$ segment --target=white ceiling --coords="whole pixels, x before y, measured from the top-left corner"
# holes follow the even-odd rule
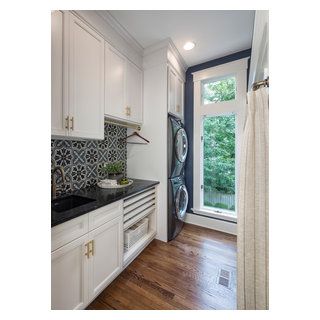
[[[217,10],[213,11],[176,11],[178,10],[164,11],[113,10],[109,12],[144,49],[170,37],[188,66],[192,66],[204,62],[246,49],[251,47],[254,19],[254,10],[222,11]],[[196,47],[190,51],[185,51],[182,46],[188,41],[192,41],[196,43]]]

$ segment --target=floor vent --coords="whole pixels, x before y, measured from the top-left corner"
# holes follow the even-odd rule
[[[222,269],[220,269],[219,274],[218,280],[218,284],[228,288],[230,288],[230,272],[226,270]]]

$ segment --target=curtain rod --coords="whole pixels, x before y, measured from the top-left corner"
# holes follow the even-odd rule
[[[252,88],[253,91],[255,91],[261,87],[261,86],[268,87],[269,87],[269,77],[267,77],[267,78],[261,81],[260,81],[253,83]]]

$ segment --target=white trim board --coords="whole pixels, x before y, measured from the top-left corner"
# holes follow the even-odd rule
[[[234,74],[239,72],[240,71],[247,70],[249,57],[245,57],[245,58],[240,59],[209,68],[208,68],[192,73],[193,77],[193,82],[195,82],[212,78],[224,77],[230,74]]]
[[[202,187],[204,178],[203,175],[203,143],[201,138],[203,135],[203,119],[207,116],[216,116],[234,114],[236,118],[236,146],[235,173],[236,177],[235,180],[236,190],[235,195],[237,200],[238,186],[238,179],[240,163],[239,160],[242,136],[245,120],[246,93],[247,73],[247,66],[248,58],[244,58],[232,62],[209,68],[193,73],[194,77],[194,133],[193,132],[194,140],[194,147],[193,159],[194,163],[193,176],[193,205],[195,210],[202,211],[206,211],[204,206],[203,195],[204,193]],[[235,75],[236,81],[236,95],[234,100],[230,101],[224,101],[203,105],[202,100],[202,86],[201,81],[218,77],[230,75]],[[235,209],[237,212],[237,203],[235,203]]]
[[[225,221],[207,217],[196,214],[191,213],[187,213],[186,219],[185,222],[191,224],[211,229],[223,232],[230,234],[237,235],[237,224],[235,223]]]
[[[121,37],[130,44],[139,54],[143,55],[143,51],[144,49],[141,45],[128,31],[112,14],[113,13],[108,10],[96,10],[95,12],[99,15],[117,31]]]

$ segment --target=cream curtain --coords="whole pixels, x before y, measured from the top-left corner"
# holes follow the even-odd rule
[[[269,114],[268,105],[268,88],[261,88],[256,91],[252,91],[248,93],[247,117],[243,136],[243,140],[241,150],[238,199],[238,235],[237,239],[238,245],[238,258],[237,293],[238,309],[264,310],[269,308],[268,293],[268,265],[269,261],[268,250],[268,218],[269,212],[268,203],[269,199],[268,182],[268,152],[269,148],[268,125],[268,118]]]

